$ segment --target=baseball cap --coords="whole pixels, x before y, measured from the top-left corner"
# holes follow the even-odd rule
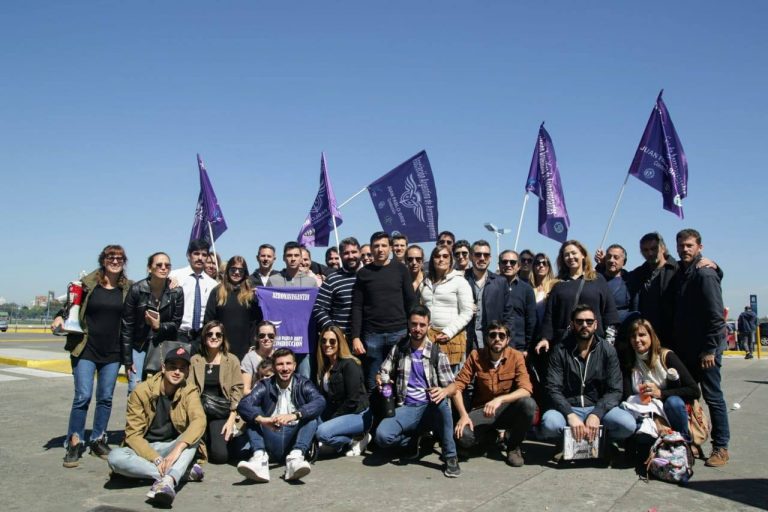
[[[170,350],[165,354],[164,362],[168,362],[172,360],[183,360],[190,364],[190,354],[184,347],[180,346],[176,348]]]

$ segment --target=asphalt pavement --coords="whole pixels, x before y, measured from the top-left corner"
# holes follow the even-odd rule
[[[402,464],[379,453],[353,458],[320,459],[302,482],[290,484],[282,480],[283,467],[273,467],[269,484],[246,483],[233,466],[205,466],[205,481],[186,484],[179,490],[173,509],[197,511],[250,509],[261,510],[324,510],[357,511],[371,508],[408,511],[463,510],[493,511],[497,510],[684,511],[768,510],[768,447],[764,433],[768,420],[768,361],[732,357],[724,359],[724,387],[730,410],[731,432],[731,463],[721,468],[707,468],[698,460],[693,478],[686,487],[639,479],[633,468],[592,465],[556,465],[550,462],[552,446],[534,442],[525,443],[526,466],[518,469],[506,466],[498,453],[461,462],[462,474],[457,480],[443,477],[437,452],[414,463]],[[71,375],[42,368],[0,363],[0,502],[4,511],[53,510],[113,511],[153,509],[144,496],[150,483],[108,479],[107,462],[86,454],[77,469],[62,468],[63,444],[73,391]],[[9,342],[7,337],[0,337],[0,350],[11,348],[67,356],[62,349],[63,339],[38,336]],[[118,443],[123,433],[127,386],[118,382],[109,427],[110,443]]]

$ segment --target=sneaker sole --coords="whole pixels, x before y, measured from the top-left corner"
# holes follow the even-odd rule
[[[269,482],[269,478],[265,478],[258,476],[256,472],[247,467],[243,466],[237,468],[239,474],[240,474],[246,478],[255,482]]]
[[[450,473],[446,471],[444,471],[444,475],[449,478],[455,478],[459,477],[461,473]]]
[[[64,468],[75,468],[79,466],[79,461],[74,461],[76,462],[63,462],[63,464],[62,464]]]
[[[174,502],[175,496],[161,492],[157,492],[153,498],[152,498],[154,503],[163,506],[168,507]]]
[[[304,467],[297,469],[294,473],[292,477],[288,478],[287,476],[285,479],[287,481],[296,481],[306,476],[310,473],[311,469],[311,468],[307,467]]]

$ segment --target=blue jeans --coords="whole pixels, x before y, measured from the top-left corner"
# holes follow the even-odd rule
[[[296,425],[290,426],[284,426],[275,431],[269,428],[265,428],[258,424],[248,424],[246,432],[248,436],[252,453],[261,450],[266,450],[272,460],[282,460],[293,450],[300,450],[305,456],[314,438],[319,422],[316,418],[312,420],[303,420]]]
[[[404,405],[396,408],[394,417],[386,418],[381,421],[376,432],[376,444],[383,447],[396,446],[406,446],[414,436],[430,429],[439,434],[441,438],[442,454],[445,458],[457,456],[455,441],[453,435],[453,422],[451,410],[446,399],[437,404],[431,403],[416,405]]]
[[[635,418],[628,412],[618,407],[614,407],[607,412],[601,420],[601,424],[605,428],[607,438],[611,440],[622,440],[631,436],[635,431],[637,426]],[[542,418],[540,428],[540,434],[543,439],[557,439],[562,436],[563,429],[568,426],[566,418],[557,410],[551,409],[545,412]],[[572,412],[576,414],[584,422],[595,407],[572,407]]]
[[[727,448],[730,438],[729,422],[727,412],[727,408],[722,389],[721,384],[722,351],[719,349],[716,355],[715,364],[712,368],[706,369],[699,368],[695,375],[700,384],[702,392],[702,396],[708,407],[712,424],[712,444],[714,448]]]
[[[116,473],[130,478],[159,480],[161,476],[155,464],[138,455],[134,450],[128,447],[113,448],[108,456],[108,463],[111,469]],[[194,461],[197,449],[197,443],[185,449],[168,472],[178,486],[187,469]],[[165,457],[170,453],[178,439],[173,441],[148,443],[160,456]]]
[[[686,405],[683,399],[678,396],[669,396],[664,402],[664,412],[667,417],[671,428],[684,436],[684,438],[690,442],[691,439],[688,424],[688,415]]]
[[[316,436],[317,440],[325,445],[331,446],[340,449],[352,442],[353,438],[360,437],[370,429],[372,421],[372,414],[369,408],[357,414],[348,414],[336,417],[321,423],[316,432]]]
[[[95,363],[86,359],[71,357],[71,361],[74,384],[74,397],[70,414],[67,437],[65,445],[69,443],[71,436],[75,433],[81,442],[85,441],[85,426],[87,414],[94,387],[94,375],[98,375],[96,382],[96,404],[90,441],[94,441],[103,438],[105,435],[111,413],[113,394],[120,365],[120,362],[108,363]]]
[[[297,360],[296,369],[296,373],[308,379],[312,380],[311,373],[310,363],[311,359],[308,354],[296,354],[296,362]]]
[[[367,389],[371,392],[377,388],[375,377],[379,371],[382,364],[391,350],[397,343],[401,339],[405,336],[407,330],[403,329],[398,331],[386,333],[374,333],[368,332],[363,334],[363,340],[365,345],[366,351],[364,362],[364,366]]]
[[[128,392],[129,395],[142,380],[142,374],[146,355],[146,351],[138,351],[132,348],[132,356],[133,364],[136,370],[136,373],[129,373]]]

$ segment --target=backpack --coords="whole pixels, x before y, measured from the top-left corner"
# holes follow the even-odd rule
[[[686,484],[693,475],[694,457],[690,446],[679,432],[671,432],[658,438],[651,448],[650,453],[646,462],[647,478],[653,477],[666,482],[682,485]]]

